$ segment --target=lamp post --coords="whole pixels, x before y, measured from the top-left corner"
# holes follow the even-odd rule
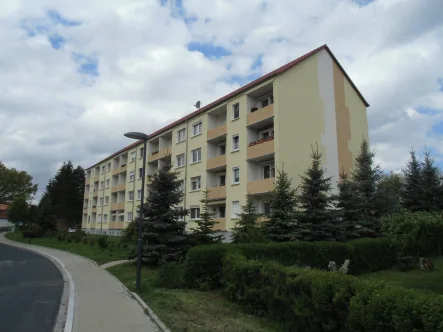
[[[124,134],[124,136],[133,139],[142,140],[144,144],[143,153],[142,181],[141,196],[141,204],[139,210],[138,236],[137,249],[137,259],[136,282],[136,290],[140,290],[141,268],[142,259],[141,255],[142,249],[142,225],[143,207],[144,201],[145,179],[146,160],[147,148],[147,143],[149,136],[143,133],[139,132],[131,132]]]

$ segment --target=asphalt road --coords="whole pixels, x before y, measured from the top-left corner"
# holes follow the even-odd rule
[[[0,332],[52,332],[57,316],[63,288],[63,278],[61,273],[53,263],[47,259],[34,253],[14,247],[0,244]]]

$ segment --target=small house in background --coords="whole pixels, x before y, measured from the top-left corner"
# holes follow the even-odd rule
[[[0,204],[0,232],[6,230],[6,228],[12,226],[12,224],[8,222],[7,217],[7,210],[8,206],[4,204]]]

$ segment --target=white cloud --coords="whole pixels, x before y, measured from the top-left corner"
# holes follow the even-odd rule
[[[225,79],[233,75],[246,76],[253,73],[250,67],[261,54],[262,66],[257,71],[263,74],[325,43],[329,45],[371,105],[368,110],[371,144],[378,151],[377,159],[385,169],[399,169],[407,158],[410,147],[420,149],[426,144],[442,155],[442,133],[430,132],[433,126],[442,121],[443,95],[437,82],[443,75],[441,61],[443,54],[443,2],[439,0],[377,0],[363,7],[350,0],[306,0],[302,1],[222,0],[209,1],[183,0],[183,8],[174,8],[174,17],[170,15],[170,6],[161,6],[158,0],[80,0],[61,3],[55,0],[37,0],[24,3],[12,0],[0,4],[0,119],[3,125],[0,134],[0,159],[6,163],[29,171],[39,182],[42,190],[61,161],[71,160],[86,167],[129,143],[122,135],[125,131],[136,130],[151,132],[171,121],[192,111],[196,99],[206,104],[238,87],[236,83],[226,83]],[[212,43],[230,50],[232,55],[218,59],[208,59],[198,52],[189,52],[186,45],[192,41]],[[87,77],[79,72],[79,65],[72,53],[98,58],[98,77]],[[82,22],[76,26],[67,26],[50,19],[47,14],[51,9],[67,20]],[[58,50],[51,47],[48,36],[56,34],[66,39],[64,45]],[[27,32],[40,26],[45,28],[31,37]],[[437,110],[433,115],[420,112],[421,107]],[[185,18],[193,18],[186,22],[178,16],[184,13]]]

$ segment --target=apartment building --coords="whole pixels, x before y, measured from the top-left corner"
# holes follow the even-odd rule
[[[324,45],[151,134],[147,149],[147,175],[157,172],[164,162],[167,155],[171,155],[175,167],[180,174],[185,194],[182,206],[191,212],[185,218],[188,229],[195,227],[195,220],[199,218],[202,192],[207,187],[210,191],[211,207],[215,215],[218,230],[229,232],[234,226],[247,194],[251,195],[259,212],[268,212],[270,193],[273,189],[277,168],[283,168],[292,178],[294,187],[299,184],[299,177],[310,164],[311,145],[316,145],[323,154],[323,162],[328,174],[338,180],[339,171],[349,172],[355,155],[363,138],[368,139],[367,111],[368,104],[327,46]],[[140,201],[143,158],[143,142],[135,142],[87,169],[82,228],[88,232],[118,235],[135,216]]]

